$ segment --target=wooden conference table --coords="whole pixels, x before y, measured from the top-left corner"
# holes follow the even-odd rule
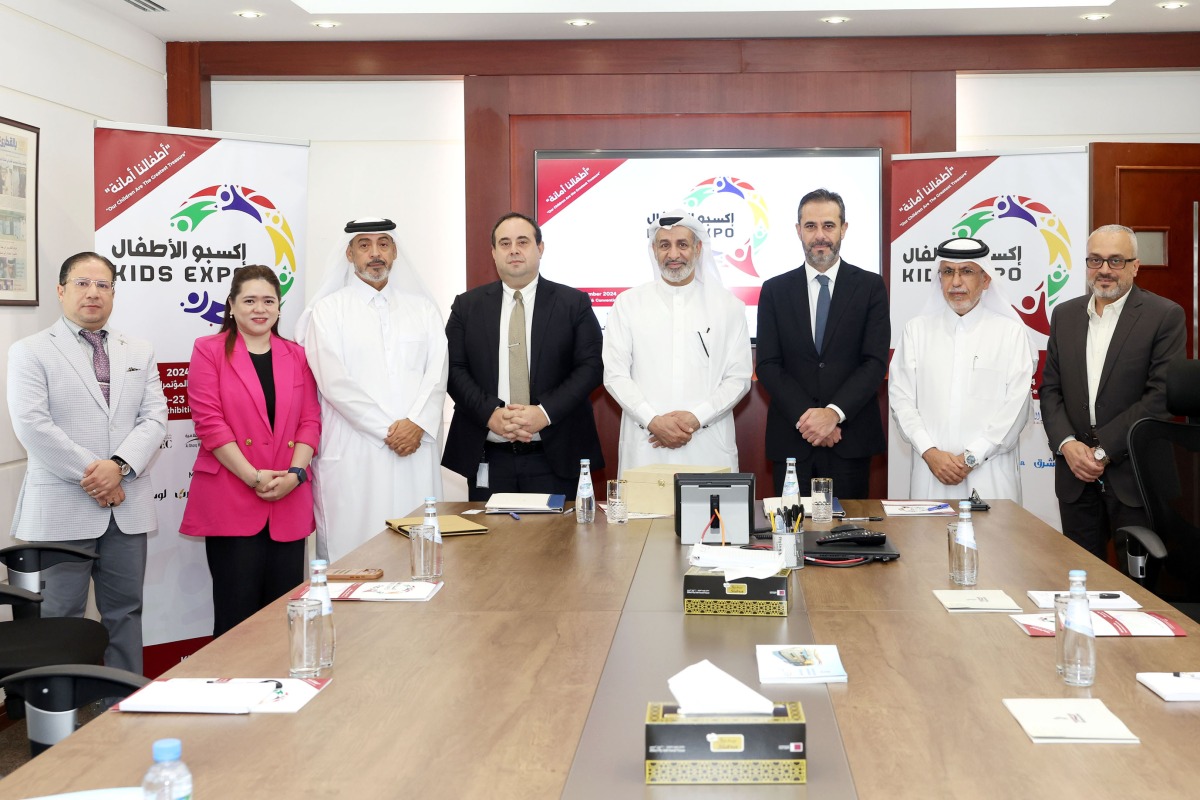
[[[1176,798],[1200,793],[1199,703],[1165,703],[1134,680],[1134,672],[1200,669],[1200,627],[1009,502],[975,518],[981,550],[980,588],[1002,588],[1028,612],[1035,611],[1024,591],[1064,587],[1068,568],[1087,568],[1091,589],[1126,590],[1150,610],[1162,610],[1188,630],[1186,639],[1100,639],[1098,681],[1089,691],[1065,687],[1054,673],[1052,639],[1029,639],[1004,614],[950,615],[930,592],[946,586],[945,518],[889,519],[873,526],[887,531],[902,553],[900,561],[848,569],[807,568],[799,572],[793,614],[785,618],[686,617],[681,613],[683,549],[676,544],[671,519],[575,527],[573,517],[486,517],[490,534],[446,539],[446,586],[430,603],[338,603],[338,649],[332,684],[297,715],[220,716],[105,714],[0,782],[0,800],[90,788],[138,785],[155,738],[179,736],[200,797],[429,797],[433,798],[666,797]],[[753,644],[835,642],[850,676],[848,684],[760,687],[775,700],[801,699],[808,719],[809,783],[804,787],[644,787],[643,724],[646,702],[670,699],[666,678],[704,657],[758,689]],[[1099,697],[1143,740],[1140,745],[1033,745],[1000,701],[1006,697]],[[287,673],[285,605],[281,599],[170,671],[172,677],[273,677]],[[408,540],[386,531],[334,566],[382,566],[391,580],[408,577]],[[877,502],[847,502],[849,514],[880,513]],[[443,504],[443,512],[461,510],[466,504]]]

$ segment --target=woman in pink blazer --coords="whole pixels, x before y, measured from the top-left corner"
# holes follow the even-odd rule
[[[275,273],[265,266],[248,266],[235,271],[220,333],[196,340],[187,381],[195,432],[201,440],[181,528],[184,534],[204,537],[213,587],[215,637],[220,635],[305,580],[305,539],[315,528],[312,490],[308,468],[319,442],[320,422],[316,385],[302,347],[277,335],[281,287]]]

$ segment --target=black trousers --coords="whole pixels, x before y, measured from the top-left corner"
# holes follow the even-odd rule
[[[486,501],[495,492],[510,492],[564,494],[569,501],[575,498],[578,476],[563,478],[555,474],[545,454],[541,451],[514,453],[511,447],[504,445],[486,447],[486,455],[488,462],[488,488],[476,487],[476,477],[472,475],[469,481],[469,501]]]
[[[871,457],[848,459],[837,456],[828,448],[813,448],[811,458],[805,461],[797,460],[797,473],[801,495],[808,495],[810,490],[810,480],[815,477],[825,477],[833,479],[833,494],[838,498],[859,499],[870,498],[869,485]],[[786,470],[786,461],[773,461],[773,476],[775,496],[781,496]]]
[[[210,536],[205,539],[206,555],[213,584],[214,636],[220,636],[305,580],[305,539],[279,543],[270,539],[269,524],[254,536]]]
[[[1079,498],[1072,503],[1060,502],[1060,514],[1064,535],[1103,561],[1108,561],[1108,543],[1118,528],[1137,525],[1148,526],[1149,520],[1143,508],[1129,506],[1122,503],[1111,489],[1104,491],[1100,483],[1088,483]],[[1127,573],[1127,565],[1122,553],[1118,552],[1118,569],[1123,573]]]

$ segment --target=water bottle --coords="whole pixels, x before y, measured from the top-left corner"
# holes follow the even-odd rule
[[[1063,680],[1070,686],[1090,686],[1094,683],[1096,668],[1095,636],[1093,630],[1089,603],[1086,592],[1086,571],[1072,569],[1069,573],[1070,590],[1063,632]]]
[[[434,553],[432,581],[440,580],[443,574],[443,565],[442,538],[438,516],[435,497],[425,497],[424,504],[423,525],[433,527],[433,547]]]
[[[950,562],[951,579],[956,585],[973,586],[977,583],[978,565],[978,552],[971,514],[971,500],[962,500],[959,504],[959,517],[950,546]]]
[[[595,516],[595,495],[590,470],[590,459],[580,459],[580,475],[577,489],[575,509],[577,523],[593,523]]]
[[[152,751],[154,763],[146,773],[142,783],[143,800],[190,800],[193,794],[191,773],[181,759],[181,740],[172,738],[155,740]]]
[[[308,597],[319,600],[322,605],[322,613],[320,627],[320,668],[325,669],[333,667],[336,640],[333,616],[333,607],[327,581],[327,572],[328,562],[323,559],[313,559],[311,563],[310,587]]]
[[[787,508],[800,503],[799,499],[800,491],[798,481],[795,458],[786,458],[786,472],[782,490],[781,501],[782,506]]]

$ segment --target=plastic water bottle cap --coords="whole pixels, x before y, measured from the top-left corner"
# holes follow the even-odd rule
[[[796,463],[796,458],[792,457],[790,457],[786,459],[786,465],[789,466],[794,466]]]
[[[424,500],[425,503],[435,503],[437,502],[435,497],[426,497]]]
[[[1086,578],[1086,571],[1077,569],[1075,570],[1069,570],[1069,578],[1078,578],[1082,579]]]
[[[587,465],[590,466],[590,459],[585,458],[580,461],[581,466]]]
[[[152,748],[153,760],[157,762],[175,761],[180,760],[182,747],[181,740],[174,738],[168,738],[155,741]]]
[[[328,561],[324,559],[313,559],[310,563],[310,567],[314,568],[321,567],[323,568],[328,566]]]

